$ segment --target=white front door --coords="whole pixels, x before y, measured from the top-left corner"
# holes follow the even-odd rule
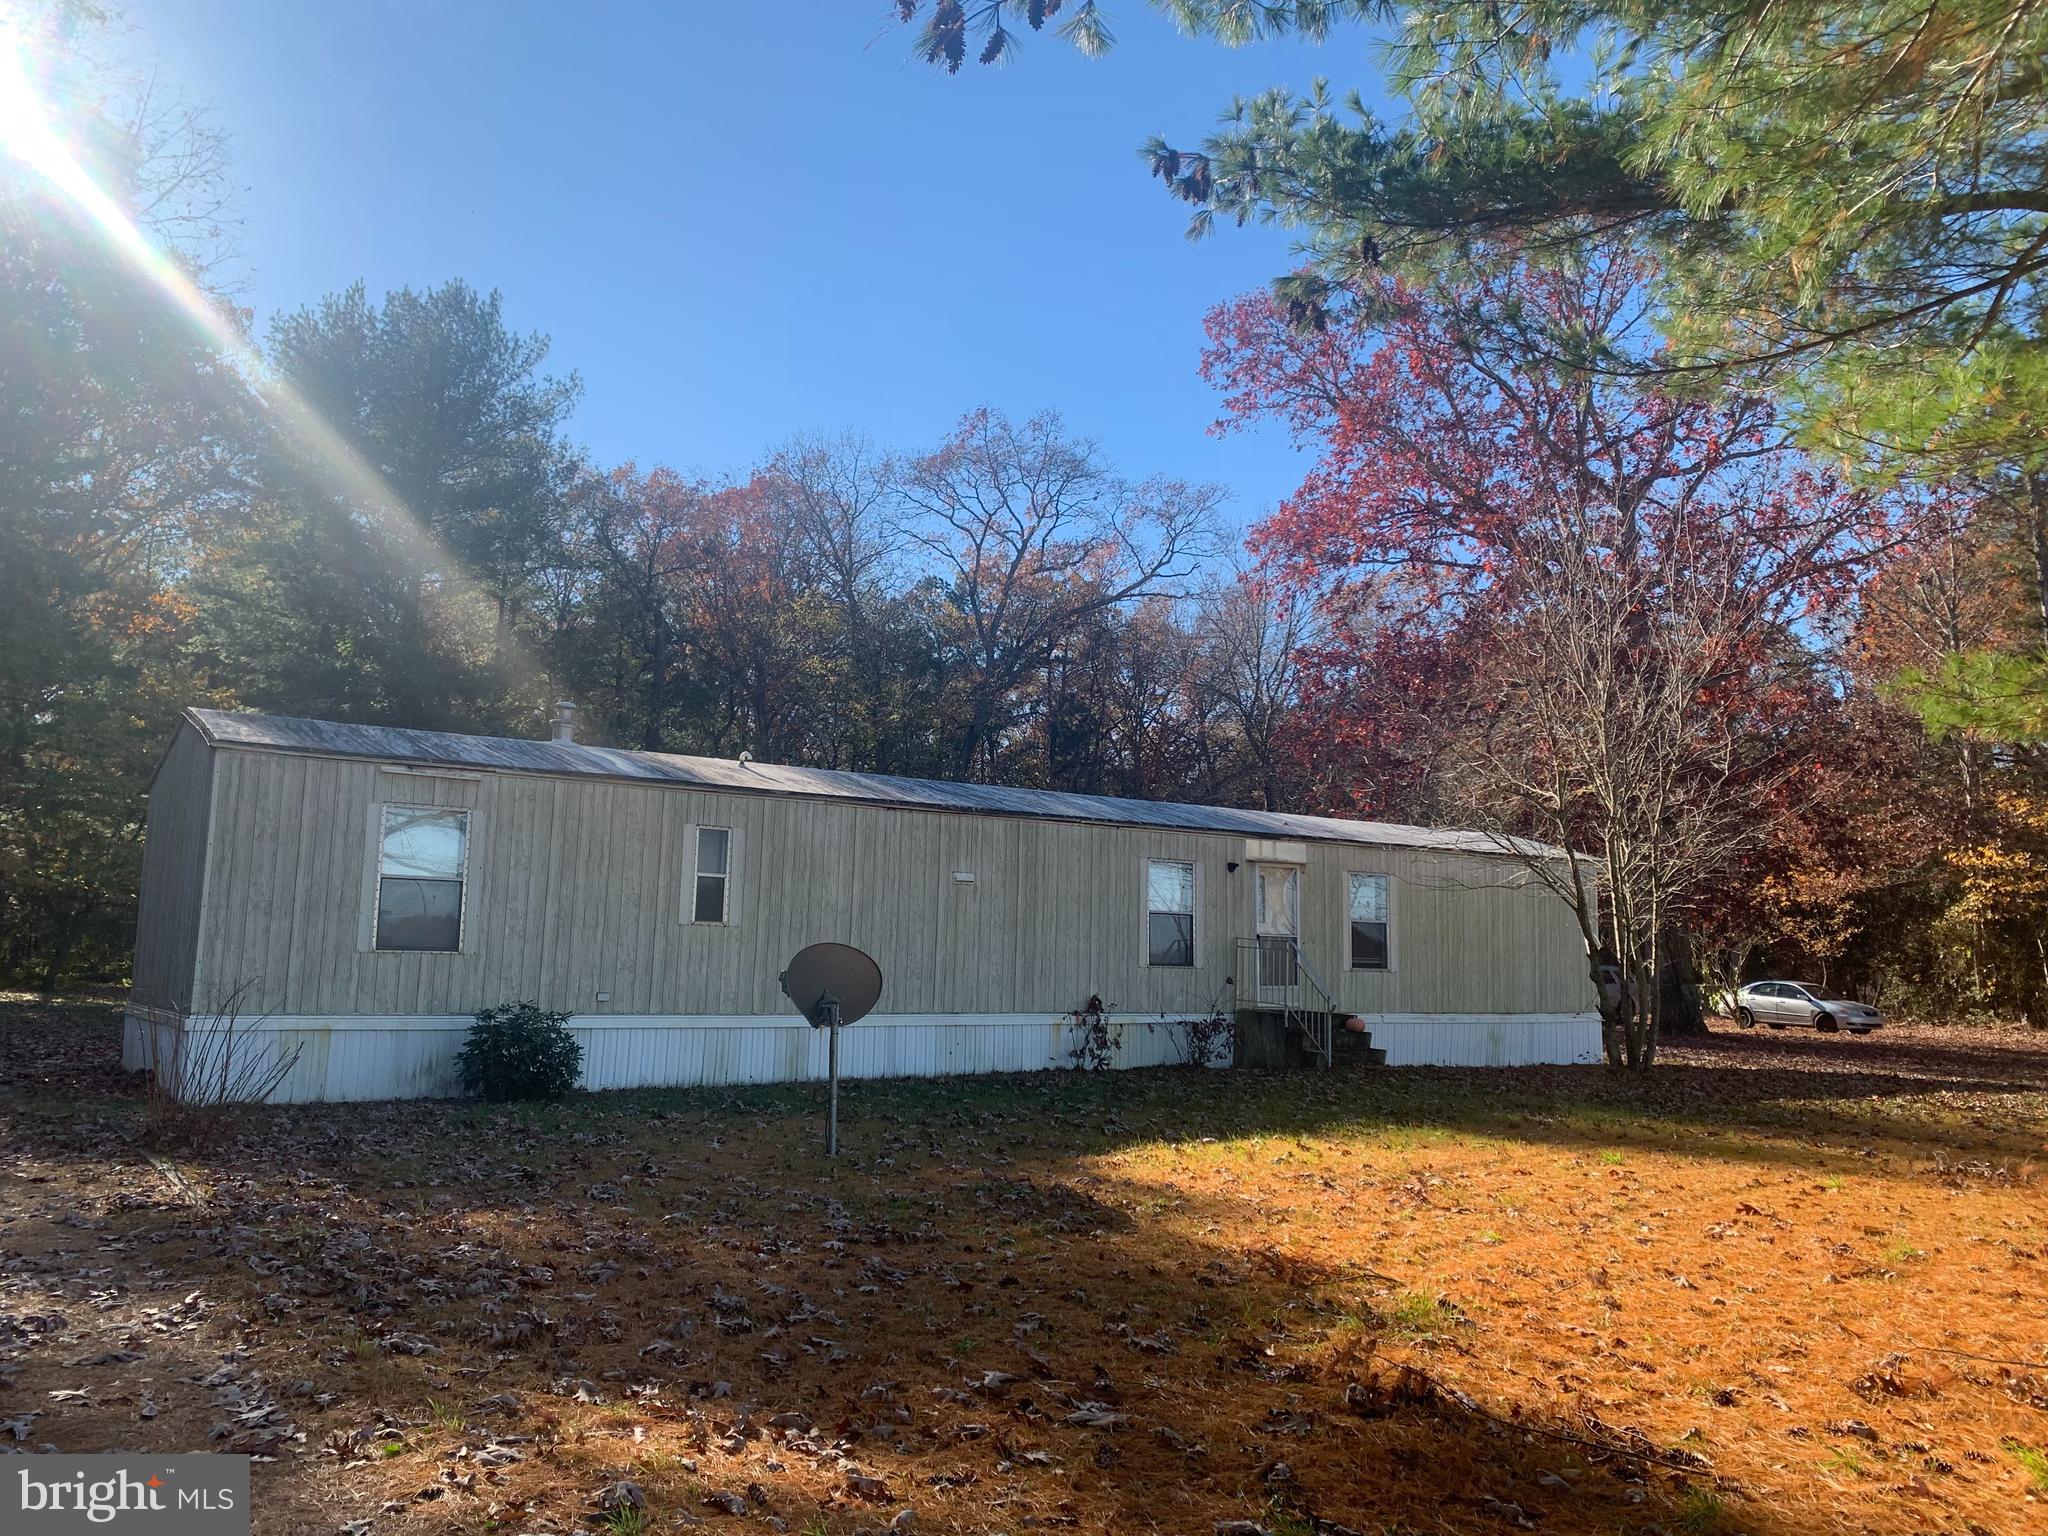
[[[1258,992],[1261,1001],[1282,1001],[1284,992],[1297,984],[1297,964],[1294,945],[1299,932],[1300,870],[1298,866],[1259,863],[1254,865],[1255,930],[1258,940]]]

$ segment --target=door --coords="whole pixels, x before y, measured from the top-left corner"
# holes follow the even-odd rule
[[[1817,1014],[1821,1011],[1808,992],[1799,986],[1787,985],[1784,989],[1785,995],[1781,1002],[1782,1016],[1787,1023],[1803,1027],[1812,1027]]]
[[[1796,988],[1787,983],[1773,983],[1768,986],[1769,995],[1765,1000],[1768,1011],[1764,1016],[1771,1023],[1781,1026],[1799,1025],[1808,1022],[1803,1002]]]
[[[1283,1002],[1297,984],[1298,976],[1295,942],[1299,932],[1300,868],[1294,865],[1254,864],[1255,930],[1258,941],[1258,993],[1260,1002]]]

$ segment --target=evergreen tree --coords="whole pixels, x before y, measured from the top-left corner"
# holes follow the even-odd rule
[[[568,504],[576,463],[560,432],[580,385],[540,373],[548,342],[507,328],[499,300],[456,280],[422,293],[403,288],[374,304],[360,284],[273,324],[266,349],[272,366],[375,472],[379,501],[342,488],[299,438],[279,433],[266,441],[254,527],[212,562],[201,583],[217,665],[247,704],[289,712],[435,728],[511,729],[541,717],[551,688],[538,661],[550,575],[567,560]]]
[[[1332,285],[1354,285],[1386,264],[1451,272],[1502,248],[1582,247],[1630,229],[1655,248],[1671,352],[1656,363],[1665,379],[1769,381],[1799,406],[1810,439],[1857,458],[1870,454],[1940,472],[2048,464],[2048,347],[2043,331],[2048,225],[2048,9],[2009,0],[1441,0],[1154,0],[1188,30],[1231,44],[1291,31],[1319,40],[1344,21],[1382,27],[1389,83],[1407,98],[1404,118],[1383,122],[1354,94],[1341,103],[1321,81],[1305,92],[1274,90],[1230,104],[1222,129],[1197,147],[1152,141],[1151,169],[1193,207],[1196,233],[1222,220],[1282,222],[1306,232],[1314,267],[1280,284],[1297,318],[1315,320]],[[966,41],[935,56],[955,68],[966,46],[1001,58],[993,41],[1021,12],[1018,6],[907,5],[929,42],[960,29]]]

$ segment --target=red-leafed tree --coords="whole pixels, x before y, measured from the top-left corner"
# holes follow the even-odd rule
[[[1300,489],[1254,532],[1253,545],[1274,580],[1320,606],[1338,643],[1318,657],[1317,741],[1341,763],[1345,744],[1371,744],[1352,789],[1374,799],[1397,787],[1408,802],[1371,809],[1455,814],[1486,829],[1573,912],[1597,988],[1605,961],[1620,970],[1599,993],[1607,1058],[1615,1066],[1648,1067],[1657,1053],[1661,948],[1720,876],[1765,835],[1796,769],[1809,718],[1830,703],[1818,649],[1873,554],[1894,536],[1895,505],[1851,489],[1795,453],[1766,401],[1690,400],[1648,390],[1602,362],[1648,341],[1644,268],[1624,250],[1608,249],[1583,262],[1514,265],[1464,286],[1417,290],[1390,281],[1351,296],[1322,329],[1304,329],[1265,296],[1247,297],[1212,314],[1205,373],[1226,392],[1230,421],[1278,416],[1318,458]],[[1575,357],[1555,356],[1556,337],[1576,338]],[[1521,839],[1578,851],[1565,861]]]

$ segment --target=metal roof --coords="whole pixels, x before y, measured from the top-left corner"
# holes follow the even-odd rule
[[[1508,850],[1488,833],[966,783],[597,747],[580,744],[468,735],[193,708],[185,717],[215,747],[265,750],[436,767],[672,785],[696,789],[805,797],[906,808],[1232,834],[1261,839],[1299,839],[1377,846],[1500,854]],[[1531,854],[1555,854],[1545,845],[1520,841],[1518,848]]]

